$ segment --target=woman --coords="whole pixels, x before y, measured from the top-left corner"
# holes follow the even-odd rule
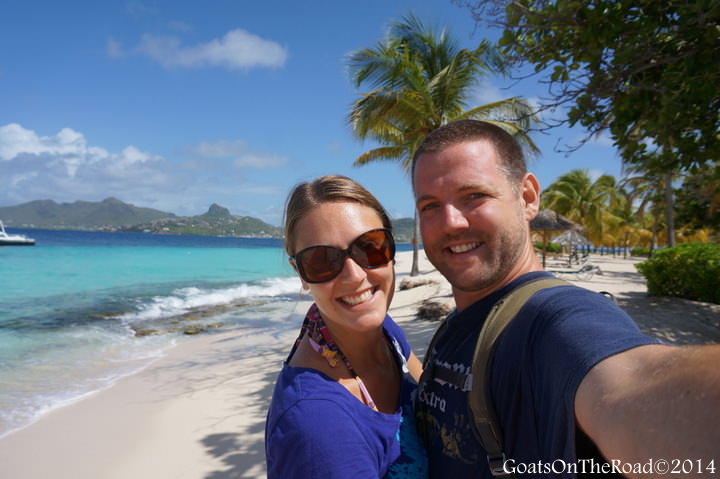
[[[387,314],[394,291],[394,245],[389,217],[377,199],[359,184],[344,176],[326,176],[295,187],[288,200],[285,215],[285,248],[304,288],[309,290],[315,301],[308,311],[299,336],[277,380],[266,424],[266,451],[268,478],[408,478],[427,477],[426,456],[415,430],[411,401],[421,370],[421,364],[411,351],[402,331]]]

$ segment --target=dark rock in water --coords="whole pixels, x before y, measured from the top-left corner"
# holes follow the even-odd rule
[[[186,312],[169,317],[134,322],[129,325],[134,332],[134,337],[142,337],[150,335],[167,334],[175,334],[179,333],[189,335],[194,335],[206,332],[212,329],[224,327],[224,324],[220,322],[212,323],[203,322],[200,324],[188,324],[203,321],[211,321],[213,317],[229,312],[247,307],[251,307],[255,308],[263,302],[259,301],[248,301],[244,299],[230,303],[218,305],[208,305],[194,308]]]
[[[188,335],[196,335],[206,330],[205,329],[205,328],[198,326],[190,326],[192,327],[188,327],[183,330],[183,334]]]
[[[451,312],[452,308],[447,304],[430,300],[424,300],[418,308],[416,319],[430,321],[441,321]]]
[[[154,329],[144,329],[133,327],[132,328],[134,331],[134,337],[141,337],[160,334],[161,332],[160,330]]]
[[[196,335],[202,333],[208,332],[209,329],[215,329],[220,328],[224,325],[221,323],[212,323],[214,324],[209,324],[202,326],[203,325],[195,326],[190,326],[183,329],[183,334],[188,335]]]

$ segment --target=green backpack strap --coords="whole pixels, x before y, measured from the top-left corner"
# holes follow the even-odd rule
[[[489,361],[497,340],[505,328],[531,296],[541,289],[570,284],[568,282],[554,278],[540,278],[526,283],[507,294],[496,303],[487,317],[479,334],[474,353],[472,368],[472,389],[468,396],[469,407],[474,421],[476,434],[487,453],[487,458],[492,476],[509,475],[504,468],[506,458],[504,453],[501,430],[490,393],[489,380]]]

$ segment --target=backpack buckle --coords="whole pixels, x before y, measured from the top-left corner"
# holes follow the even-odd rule
[[[473,375],[474,374],[470,373],[466,375],[462,390],[464,391],[462,392],[467,392],[472,391],[473,379]]]
[[[507,459],[503,451],[499,455],[493,455],[495,456],[488,455],[487,460],[492,476],[496,477],[499,476],[507,476],[513,474],[505,468],[505,466]]]

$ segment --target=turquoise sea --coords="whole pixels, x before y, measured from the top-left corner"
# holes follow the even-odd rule
[[[242,335],[245,330],[297,328],[289,319],[298,299],[307,300],[302,294],[301,285],[288,263],[279,239],[262,239],[68,231],[10,228],[7,232],[24,234],[36,239],[36,246],[0,246],[0,438],[31,423],[47,412],[80,399],[113,384],[118,378],[140,371],[178,341],[190,341],[196,336],[185,334],[202,329],[207,334],[232,330]],[[398,244],[398,251],[411,250],[410,244]]]
[[[40,230],[12,228],[8,232],[21,233],[36,239],[35,247],[0,246],[0,430],[0,437],[32,422],[48,411],[79,399],[145,367],[176,341],[193,340],[185,333],[205,327],[208,335],[219,330],[265,327],[278,328],[289,315],[301,291],[301,286],[287,262],[280,240]]]

